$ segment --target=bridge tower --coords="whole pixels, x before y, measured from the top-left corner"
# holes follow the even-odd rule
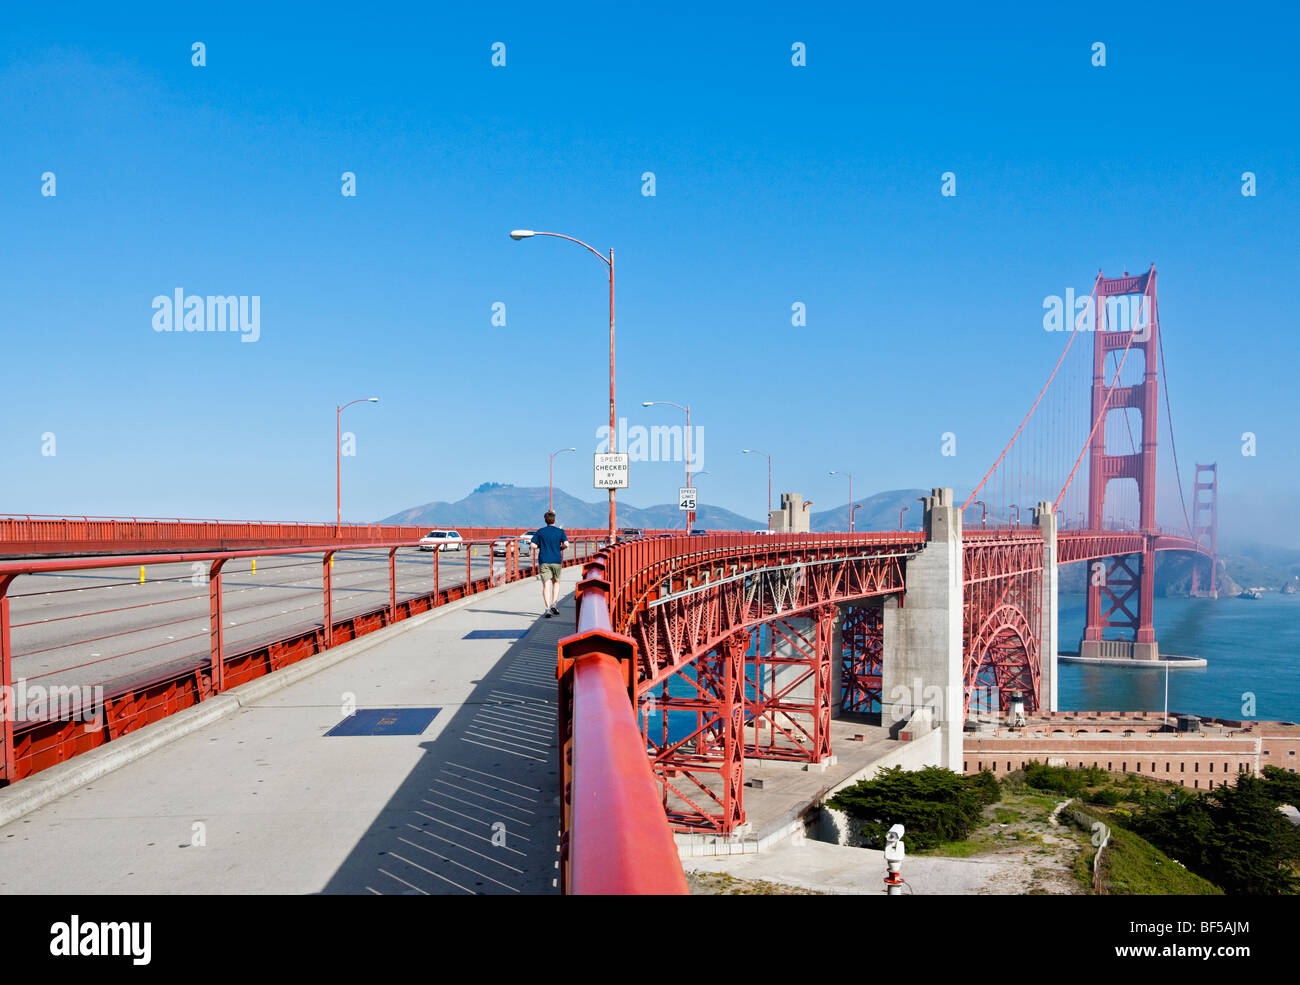
[[[1112,480],[1133,479],[1137,483],[1142,550],[1099,562],[1104,578],[1090,574],[1081,656],[1123,656],[1146,660],[1159,659],[1152,620],[1155,544],[1157,532],[1155,521],[1158,405],[1159,324],[1156,291],[1156,271],[1153,265],[1144,275],[1113,278],[1098,277],[1094,315],[1094,341],[1091,416],[1093,427],[1089,461],[1088,520],[1090,529],[1103,530],[1107,487]],[[1141,418],[1141,448],[1129,454],[1109,454],[1106,450],[1106,417],[1113,411],[1138,408]],[[1109,353],[1127,351],[1130,356],[1140,351],[1143,361],[1143,382],[1127,386],[1116,385],[1106,397],[1111,380],[1107,365]],[[1131,640],[1103,645],[1103,632],[1111,628],[1132,632]],[[1123,322],[1112,329],[1108,324],[1112,308]]]
[[[1217,462],[1206,465],[1196,464],[1193,499],[1192,536],[1199,542],[1207,543],[1210,549],[1208,586],[1203,588],[1201,582],[1201,567],[1198,558],[1194,558],[1190,593],[1194,596],[1204,595],[1217,599]]]

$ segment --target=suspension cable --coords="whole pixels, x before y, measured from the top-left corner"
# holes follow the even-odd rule
[[[1181,477],[1181,471],[1178,460],[1172,420],[1169,391],[1169,384],[1163,348],[1163,335],[1157,330],[1157,339],[1161,371],[1161,376],[1164,382],[1164,398],[1171,449],[1173,456],[1176,478],[1180,496],[1180,502],[1189,534],[1199,542],[1188,514]]]
[[[1083,315],[1082,313],[1075,321],[1073,330],[1055,366],[1020,425],[989,470],[961,507],[961,511],[965,510],[975,498],[1014,444],[1038,406],[1040,402],[1056,375],[1078,332]],[[1090,294],[1090,305],[1095,305],[1095,300],[1097,285],[1101,279],[1101,271],[1099,270]],[[1094,331],[1096,327],[1094,310]]]

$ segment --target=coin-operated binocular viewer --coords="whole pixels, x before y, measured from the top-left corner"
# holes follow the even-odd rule
[[[887,866],[887,873],[884,880],[887,888],[887,895],[901,895],[904,881],[901,875],[901,865],[905,856],[905,849],[903,841],[905,830],[903,824],[893,824],[887,833],[884,855]]]

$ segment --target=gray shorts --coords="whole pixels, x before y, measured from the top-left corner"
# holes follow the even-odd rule
[[[539,577],[542,582],[553,580],[559,582],[563,565],[559,563],[543,563],[539,565]]]

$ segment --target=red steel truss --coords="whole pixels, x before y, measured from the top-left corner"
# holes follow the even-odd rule
[[[831,679],[833,624],[838,610],[834,604],[821,604],[798,621],[786,616],[769,621],[762,629],[768,647],[757,646],[747,668],[749,698],[745,725],[752,730],[752,739],[745,746],[746,755],[752,758],[818,763],[830,755]]]
[[[1042,601],[1043,542],[1038,532],[1000,532],[990,536],[984,532],[966,534],[963,543],[964,686],[966,712],[970,714],[973,696],[978,705],[995,698],[1001,711],[1007,709],[1013,693],[1018,691],[1024,696],[1026,711],[1038,710],[1041,673],[1038,632]]]
[[[876,713],[882,711],[883,636],[883,611],[879,602],[845,606],[841,632],[841,710],[853,713]]]
[[[684,668],[731,634],[781,616],[805,614],[820,605],[901,592],[904,587],[902,562],[925,545],[920,534],[843,537],[800,535],[762,538],[759,545],[741,535],[716,535],[697,539],[719,542],[675,557],[671,551],[682,549],[668,540],[627,545],[613,552],[615,626],[638,640],[638,693],[645,692]],[[660,556],[635,567],[638,547],[650,549]],[[619,588],[619,570],[630,572]]]
[[[1145,551],[1094,562],[1088,578],[1089,599],[1096,595],[1099,607],[1094,621],[1099,631],[1095,638],[1101,639],[1100,631],[1115,628],[1135,634],[1141,629],[1140,607],[1141,591],[1144,575]]]
[[[833,638],[839,603],[899,593],[904,585],[904,562],[925,544],[919,533],[896,535],[713,535],[685,541],[643,541],[620,546],[610,553],[614,625],[635,641],[638,706],[646,744],[668,818],[676,829],[728,834],[744,823],[743,766],[745,757],[819,762],[830,755]],[[686,720],[694,716],[694,727],[670,741],[668,723]]]
[[[697,658],[693,674],[683,674],[664,684],[665,695],[640,702],[646,725],[644,734],[652,768],[661,787],[662,806],[673,828],[726,834],[744,822],[743,779],[745,696],[745,655],[750,646],[751,632],[740,629]],[[675,742],[669,741],[668,726],[671,714],[684,711],[696,714],[696,728]]]

